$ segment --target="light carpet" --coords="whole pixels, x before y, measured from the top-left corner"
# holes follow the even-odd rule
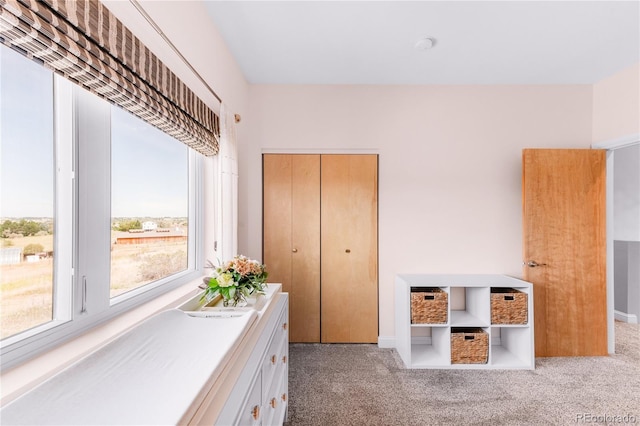
[[[638,325],[616,322],[616,355],[602,357],[536,358],[536,370],[407,370],[395,349],[379,349],[377,345],[357,344],[290,344],[289,403],[288,426],[299,425],[548,425],[612,424],[640,423],[640,329]]]

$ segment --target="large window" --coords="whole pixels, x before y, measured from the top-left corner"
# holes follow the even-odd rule
[[[0,284],[0,330],[2,339],[51,321],[53,317],[54,279],[54,199],[55,193],[54,152],[53,73],[4,46],[0,51]]]
[[[201,154],[139,119],[4,46],[0,44],[0,216],[2,251],[0,255],[0,319],[2,368],[10,368],[24,359],[92,326],[201,276],[202,264],[197,230],[201,219],[200,207],[196,202],[201,194]]]

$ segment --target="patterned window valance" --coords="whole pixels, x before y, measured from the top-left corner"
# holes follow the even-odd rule
[[[94,93],[132,113],[207,156],[215,155],[219,148],[219,117],[200,99],[143,44],[103,5],[97,0],[0,0],[0,42],[19,51],[29,57],[43,62],[43,64]]]

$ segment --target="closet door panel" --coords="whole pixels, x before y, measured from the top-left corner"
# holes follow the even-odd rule
[[[269,274],[268,281],[282,283],[282,292],[291,292],[291,262],[292,186],[291,178],[292,172],[292,159],[290,155],[263,155],[263,260]]]
[[[290,340],[296,342],[320,342],[320,155],[294,155],[292,165],[292,259],[290,303],[290,321],[291,325]]]
[[[321,272],[322,276],[321,295],[322,342],[334,342],[371,343],[377,341],[378,330],[377,221],[377,155],[323,155],[321,169]]]
[[[320,342],[320,155],[265,154],[263,158],[263,259],[269,273],[268,282],[282,282],[284,292],[289,292],[290,308],[290,342]]]

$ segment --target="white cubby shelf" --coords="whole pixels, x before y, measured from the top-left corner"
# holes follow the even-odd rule
[[[535,369],[535,360],[533,306],[533,287],[531,283],[505,275],[483,274],[453,275],[419,274],[400,274],[396,276],[395,291],[396,349],[407,368],[474,369]],[[489,344],[487,362],[482,364],[451,364],[451,329],[454,327],[480,328],[488,334]],[[442,324],[411,324],[411,294],[412,288],[438,288],[447,293],[448,298],[447,315],[447,322]],[[527,315],[526,322],[522,324],[491,324],[491,292],[492,288],[512,288],[527,295]]]

